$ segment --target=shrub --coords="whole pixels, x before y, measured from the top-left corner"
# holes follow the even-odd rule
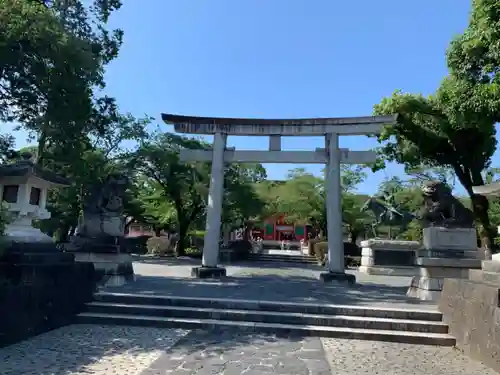
[[[328,242],[324,241],[319,242],[319,241],[314,244],[314,254],[319,263],[324,264],[325,262],[325,255],[328,250]]]
[[[308,255],[313,256],[315,256],[315,252],[314,248],[315,244],[319,242],[317,239],[309,239],[308,244]]]
[[[360,257],[361,255],[361,249],[357,244],[350,242],[344,242],[344,256]]]
[[[140,254],[142,255],[148,253],[148,249],[147,244],[149,239],[153,237],[145,235],[143,236],[131,237],[127,237],[123,239],[122,243],[123,247],[123,251],[127,253]]]
[[[356,268],[360,266],[361,264],[361,257],[357,256],[346,256],[344,257],[345,263],[345,267],[356,267]]]
[[[0,202],[0,236],[3,236],[5,233],[5,228],[8,223],[9,223],[10,219],[9,213],[3,202]]]
[[[166,237],[152,237],[147,240],[146,244],[149,255],[150,254],[162,256],[174,256],[174,250],[170,244],[170,239]]]
[[[316,241],[313,247],[315,256],[319,263],[324,264],[325,262],[325,256],[328,250],[328,243],[325,241]],[[344,242],[344,255],[345,259],[350,258],[348,259],[353,259],[361,256],[361,249],[357,245],[350,242]]]
[[[246,240],[237,240],[229,243],[228,248],[232,252],[231,257],[232,260],[245,260],[249,258],[249,254],[251,253],[252,249],[252,244],[250,241]]]
[[[190,235],[189,238],[189,246],[197,249],[202,249],[204,245],[204,237],[202,236],[194,235]]]
[[[190,248],[185,249],[185,255],[192,258],[202,258],[203,253],[203,249],[201,248],[194,248],[190,247]]]

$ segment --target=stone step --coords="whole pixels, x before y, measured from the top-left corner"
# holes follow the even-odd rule
[[[267,301],[236,299],[218,298],[190,297],[158,295],[151,295],[127,293],[122,293],[100,292],[95,295],[95,301],[99,302],[123,304],[139,305],[174,306],[181,307],[223,309],[297,313],[323,315],[333,315],[395,319],[416,320],[438,322],[442,321],[442,315],[438,310],[400,309],[381,307],[325,304],[319,303],[308,303]]]
[[[455,345],[455,339],[449,334],[414,332],[349,328],[341,327],[296,325],[271,323],[206,319],[180,318],[138,315],[89,313],[91,312],[78,314],[76,321],[83,324],[103,324],[159,327],[164,328],[182,328],[187,329],[225,327],[237,328],[249,332],[267,332],[275,334],[298,334],[308,336],[312,336],[379,341],[384,341],[416,344],[450,346]]]
[[[87,305],[87,312],[97,314],[130,315],[201,319],[254,322],[276,324],[354,328],[359,329],[389,330],[448,334],[448,326],[442,322],[383,318],[365,317],[338,315],[326,315],[284,312],[278,312],[209,308],[199,308],[172,306],[119,304],[115,303],[92,302]]]
[[[473,281],[478,282],[486,283],[494,286],[498,286],[500,290],[500,272],[493,272],[481,270],[474,269],[470,269],[469,272],[469,280]]]
[[[312,263],[316,264],[318,262],[315,257],[296,255],[282,255],[260,254],[252,254],[249,256],[249,260],[256,261],[282,262],[301,263],[305,263],[309,264]]]

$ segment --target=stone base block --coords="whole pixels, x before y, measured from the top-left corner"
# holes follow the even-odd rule
[[[358,269],[358,271],[369,275],[373,275],[396,276],[419,276],[419,268],[415,267],[395,266],[367,266],[361,265]]]
[[[473,250],[477,249],[477,236],[475,228],[456,228],[434,227],[423,228],[423,248],[435,250]]]
[[[411,281],[410,286],[407,292],[407,296],[410,297],[417,298],[421,300],[432,301],[437,301],[440,296],[443,284],[443,278],[428,278],[426,277],[414,276]]]
[[[222,267],[206,267],[202,266],[200,267],[195,267],[191,269],[191,276],[204,279],[207,278],[221,278],[226,277],[226,269]]]
[[[439,309],[442,313],[444,322],[449,326],[449,333],[456,338],[456,347],[473,359],[481,362],[500,373],[500,326],[499,287],[465,279],[445,279],[439,303]]]
[[[498,287],[500,290],[500,272],[494,272],[482,270],[469,270],[469,280],[484,283]]]
[[[429,268],[451,268],[449,269],[458,268],[481,268],[481,259],[472,259],[468,258],[464,259],[450,258],[434,258],[418,257],[415,262],[417,266]]]
[[[325,272],[320,274],[320,280],[324,282],[334,282],[352,285],[356,283],[356,278],[354,275],[341,272]]]
[[[369,239],[360,242],[361,248],[374,249],[390,250],[401,251],[414,251],[420,248],[421,244],[417,241],[392,240],[383,239]]]
[[[481,260],[477,259],[462,259],[440,258],[417,258],[416,265],[420,267],[418,276],[413,277],[407,292],[407,296],[417,298],[421,300],[428,300],[435,301],[439,299],[443,284],[445,278],[466,279],[469,277],[469,269],[477,269],[481,268]]]
[[[132,257],[130,254],[116,253],[112,254],[92,253],[85,253],[73,252],[75,257],[75,261],[93,263],[98,280],[97,281],[100,286],[120,286],[130,282],[135,281],[135,276],[132,263]]]
[[[490,272],[496,272],[500,273],[500,261],[490,260],[492,261],[482,261],[482,270]]]

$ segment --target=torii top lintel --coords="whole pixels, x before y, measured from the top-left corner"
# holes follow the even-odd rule
[[[162,114],[162,120],[168,124],[173,124],[176,132],[191,134],[214,134],[218,132],[230,135],[267,136],[275,135],[292,136],[320,136],[331,133],[336,133],[342,135],[353,135],[376,134],[380,133],[383,126],[393,124],[397,121],[397,115],[336,118],[287,119],[263,119],[241,118],[201,117],[169,114]]]

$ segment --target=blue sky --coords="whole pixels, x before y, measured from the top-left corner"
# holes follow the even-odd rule
[[[391,0],[378,1],[368,0],[334,1],[330,0],[125,0],[123,8],[112,17],[112,26],[121,28],[125,31],[124,43],[119,58],[108,66],[106,91],[116,97],[122,111],[139,116],[146,114],[155,117],[163,130],[173,130],[160,122],[161,112],[204,116],[282,118],[305,117],[335,117],[371,115],[373,106],[396,89],[427,94],[432,93],[446,74],[445,51],[451,38],[466,27],[471,0],[427,0],[413,1]],[[384,177],[403,174],[401,165],[390,165],[385,171],[372,174],[359,188],[360,192],[373,193]],[[285,138],[283,148],[291,150],[311,150],[324,144],[322,138]],[[265,149],[268,145],[264,137],[229,137],[230,145],[242,149]],[[355,150],[369,149],[376,146],[376,142],[365,137],[343,137],[339,145]],[[281,165],[266,165],[269,178],[283,178],[291,167],[302,167],[319,174],[321,166]],[[18,147],[25,145],[26,134],[17,134]]]

